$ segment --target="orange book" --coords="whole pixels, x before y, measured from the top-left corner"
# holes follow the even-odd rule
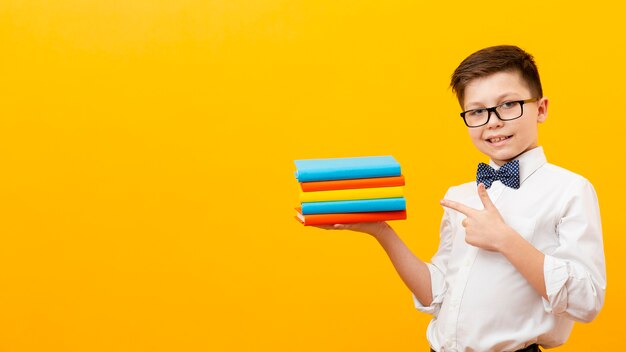
[[[404,175],[388,177],[350,179],[326,181],[304,182],[300,183],[302,191],[307,192],[318,191],[351,189],[384,187],[401,186],[405,184]]]
[[[396,211],[371,212],[351,213],[312,214],[304,215],[301,214],[301,208],[296,208],[296,219],[304,225],[307,226],[321,225],[344,224],[362,222],[372,222],[394,220],[403,220],[407,218],[406,210]]]

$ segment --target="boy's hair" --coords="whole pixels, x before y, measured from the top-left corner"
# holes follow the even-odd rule
[[[477,78],[481,78],[495,73],[508,71],[519,72],[523,80],[527,85],[533,97],[539,98],[543,97],[542,88],[538,71],[533,56],[516,46],[506,45],[500,45],[482,49],[472,54],[462,61],[453,74],[451,80],[450,86],[455,93],[460,104],[463,108],[465,88],[471,81]]]

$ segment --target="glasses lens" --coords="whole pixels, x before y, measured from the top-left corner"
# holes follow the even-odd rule
[[[496,110],[502,120],[509,120],[517,118],[522,115],[522,103],[518,101],[513,102],[505,102],[497,106]]]
[[[489,113],[487,109],[477,109],[471,110],[466,112],[464,116],[466,124],[470,127],[480,126],[486,123],[488,119]]]

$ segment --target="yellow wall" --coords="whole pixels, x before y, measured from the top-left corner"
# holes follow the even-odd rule
[[[481,155],[474,151],[458,114],[459,108],[447,86],[450,74],[464,57],[482,47],[504,43],[517,44],[535,55],[543,78],[545,95],[551,99],[549,119],[539,132],[549,160],[588,177],[597,188],[603,217],[609,283],[606,304],[596,322],[577,325],[568,344],[557,351],[609,350],[623,339],[625,240],[623,228],[624,175],[620,165],[624,160],[625,7],[617,1],[594,1],[577,8],[570,2],[463,2],[295,0],[92,0],[2,0],[0,7],[0,351],[427,351],[425,329],[430,317],[413,309],[411,298],[376,242],[365,235],[301,227],[292,217],[297,200],[293,159],[392,154],[401,162],[407,181],[409,220],[393,224],[415,253],[427,260],[436,248],[441,209],[437,202],[449,186],[469,181]],[[423,173],[426,164],[438,166],[438,173]]]

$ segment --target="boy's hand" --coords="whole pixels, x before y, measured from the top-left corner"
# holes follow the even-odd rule
[[[468,244],[490,251],[500,251],[506,241],[514,231],[511,227],[506,224],[503,218],[495,206],[490,199],[483,183],[478,185],[478,194],[484,206],[483,210],[475,209],[460,203],[448,200],[441,200],[441,205],[455,210],[467,216],[462,221],[462,225],[466,231],[466,235],[465,239]]]
[[[362,223],[342,224],[326,225],[314,226],[316,227],[328,230],[349,230],[366,233],[378,238],[386,229],[390,228],[386,222],[360,222]]]

